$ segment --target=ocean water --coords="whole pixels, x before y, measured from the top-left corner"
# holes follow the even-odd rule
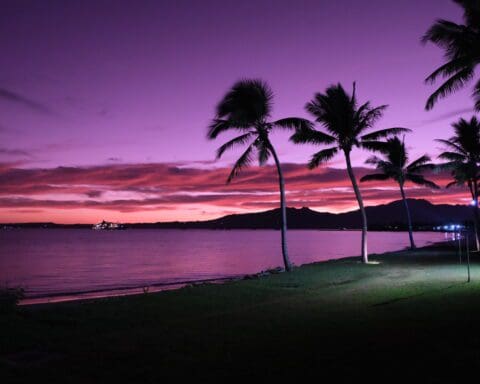
[[[138,292],[149,285],[154,290],[177,286],[183,282],[233,277],[256,272],[282,265],[280,241],[280,232],[272,230],[154,230],[96,231],[85,229],[23,229],[19,230],[0,230],[0,285],[23,286],[29,299],[59,296],[67,298],[86,297]],[[360,231],[349,231],[290,230],[288,234],[288,244],[291,261],[297,265],[358,255],[360,248]],[[408,246],[408,235],[404,232],[369,232],[369,254],[403,249]],[[417,232],[414,237],[418,246],[445,240],[444,234],[433,232]]]

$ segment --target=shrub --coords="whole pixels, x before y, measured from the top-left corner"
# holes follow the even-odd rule
[[[5,313],[14,311],[18,303],[24,296],[24,289],[20,287],[12,288],[6,287],[0,290],[0,313]]]

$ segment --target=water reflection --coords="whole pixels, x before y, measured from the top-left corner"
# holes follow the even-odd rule
[[[147,286],[153,284],[218,278],[253,273],[282,265],[279,231],[269,230],[233,230],[229,231],[189,230],[148,230],[102,231],[63,229],[28,229],[12,231],[0,231],[0,283],[25,286],[28,295],[46,295],[68,292],[77,292]],[[291,261],[297,265],[359,254],[360,231],[331,231],[295,230],[288,233]],[[408,247],[408,234],[401,232],[369,232],[369,251],[374,254]],[[443,241],[447,235],[439,232],[417,232],[414,237],[419,247],[431,242]]]

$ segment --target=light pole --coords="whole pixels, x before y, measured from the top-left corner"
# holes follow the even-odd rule
[[[467,281],[468,283],[471,281],[470,268],[469,248],[469,243],[468,232],[466,234],[466,249],[467,265],[467,269],[468,277]]]

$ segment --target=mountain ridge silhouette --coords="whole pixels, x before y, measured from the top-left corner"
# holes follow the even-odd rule
[[[280,208],[270,210],[241,214],[232,214],[209,220],[201,221],[182,221],[142,223],[125,223],[126,228],[177,229],[279,229],[281,223]],[[417,230],[430,230],[435,226],[451,224],[463,224],[468,222],[472,219],[473,211],[472,207],[466,205],[434,204],[424,199],[407,199],[411,211],[413,227]],[[361,229],[360,210],[356,210],[340,213],[319,212],[307,207],[299,208],[287,207],[288,229]],[[407,226],[406,213],[402,200],[397,200],[389,203],[366,207],[369,230],[405,230]],[[3,224],[1,226],[55,228],[91,228],[92,224],[57,224],[49,222],[45,223],[21,223]]]
[[[280,229],[280,208],[274,209],[260,212],[228,215],[215,219],[203,221],[175,222],[162,222],[147,224],[135,224],[134,227],[178,228],[191,229]],[[288,229],[361,229],[361,218],[359,210],[340,213],[319,212],[306,207],[300,208],[287,207]],[[423,227],[430,227],[454,223],[464,223],[470,221],[473,213],[471,207],[465,205],[433,204],[423,199],[407,199],[412,215],[412,221],[415,229],[429,229]],[[402,199],[385,204],[366,207],[369,229],[405,229],[407,225],[406,214]]]

